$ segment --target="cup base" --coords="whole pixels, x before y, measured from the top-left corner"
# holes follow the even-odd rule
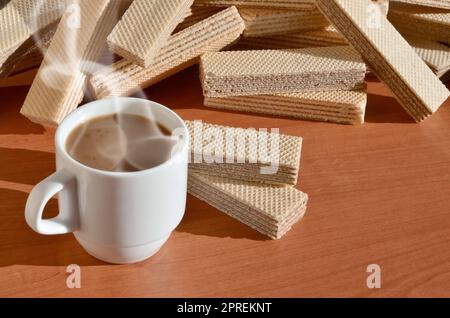
[[[77,240],[87,252],[92,256],[104,262],[115,264],[128,264],[135,263],[146,260],[158,252],[162,246],[168,239],[170,237],[170,233],[161,239],[142,245],[131,247],[113,247],[94,244],[85,240],[75,233],[74,234]]]

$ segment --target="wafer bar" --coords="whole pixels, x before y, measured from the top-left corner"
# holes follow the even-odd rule
[[[368,0],[355,1],[349,0],[317,0],[317,5],[333,24],[346,38],[351,45],[360,52],[375,73],[391,90],[399,102],[410,115],[417,121],[422,121],[437,110],[448,98],[449,92],[446,88],[420,58],[407,42],[383,16],[379,17],[378,24],[373,26],[368,19],[368,7],[372,3]]]
[[[365,110],[367,102],[367,94],[365,89],[353,91],[337,91],[315,92],[268,95],[246,96],[214,98],[215,97],[205,97],[204,105],[208,107],[226,110],[244,112],[281,116],[300,119],[339,123],[342,124],[360,124],[364,123]]]
[[[293,32],[269,36],[250,37],[242,38],[234,48],[239,49],[289,49],[326,46],[336,46],[347,45],[347,42],[343,36],[331,25],[328,26],[319,30],[297,32]],[[389,0],[380,0],[372,3],[374,3],[380,6],[381,11],[384,15],[388,15],[389,5]]]
[[[188,16],[176,27],[175,32],[178,32],[185,29],[210,17],[215,14],[216,14],[224,9],[225,8],[219,7],[208,7],[196,6],[192,6],[191,9],[191,14]]]
[[[261,174],[261,167],[249,167],[242,164],[227,164],[226,167],[222,164],[212,163],[207,165],[203,164],[194,164],[190,165],[190,169],[193,171],[205,174],[225,177],[238,180],[257,182],[281,186],[294,186],[297,182],[297,178],[292,172],[284,172],[278,171],[277,173],[265,178]],[[253,176],[259,176],[255,179]]]
[[[191,179],[188,183],[189,193],[194,196],[216,208],[241,222],[274,239],[280,238],[304,215],[305,209],[300,209],[301,212],[292,213],[279,223],[272,221],[257,211],[248,210],[245,204],[238,202],[230,198],[219,191],[209,189],[207,183],[196,182]]]
[[[78,25],[74,24],[70,10],[64,14],[25,101],[20,112],[33,121],[48,126],[54,126],[59,124],[69,113],[75,109],[82,100],[84,95],[84,85],[86,81],[86,74],[93,69],[92,62],[99,58],[106,44],[106,37],[111,31],[120,15],[121,10],[126,8],[125,2],[121,1],[100,0],[96,1],[77,1],[73,3],[79,6],[80,20]]]
[[[260,37],[243,37],[232,49],[290,49],[314,47],[339,46],[347,45],[348,44],[344,37],[332,26],[328,26],[327,28],[320,30],[308,31]]]
[[[338,46],[347,45],[346,39],[331,25],[327,25],[326,27],[319,30],[297,32],[293,32],[269,36],[267,35],[263,36],[242,38],[234,48],[243,49],[286,49],[329,46]],[[389,0],[381,0],[374,3],[379,5],[383,14],[388,15],[389,4]],[[271,27],[269,24],[267,27]]]
[[[415,50],[422,59],[432,70],[437,76],[441,78],[450,71],[450,48],[443,44],[433,41],[428,40],[421,38],[409,36],[406,36],[406,39]]]
[[[3,66],[0,70],[0,79],[4,79],[21,72],[25,71],[29,69],[38,67],[43,59],[43,55],[39,48],[34,46],[27,51],[18,55],[13,53],[13,58],[3,65]]]
[[[248,37],[269,36],[267,35],[282,34],[292,31],[310,30],[319,29],[327,27],[329,23],[321,13],[317,10],[308,12],[300,11],[284,11],[264,9],[241,8],[239,11],[245,23],[246,28],[242,36]]]
[[[0,30],[1,34],[0,43],[0,66],[2,66],[9,57],[22,43],[28,39],[30,35],[29,33],[28,26],[21,15],[12,3],[11,3],[0,11]]]
[[[273,239],[279,239],[289,231],[295,223],[299,221],[305,214],[308,200],[308,196],[304,193],[294,188],[288,187],[276,187],[255,183],[235,180],[214,176],[191,172],[189,171],[188,192],[201,200],[206,202],[221,211],[267,236]]]
[[[380,9],[382,14],[386,16],[388,15],[390,3],[390,0],[371,0],[372,2],[373,3],[378,4],[378,5]]]
[[[307,11],[311,11],[315,9],[315,0],[196,0],[194,5],[201,6],[233,6],[255,8],[283,9],[303,10]]]
[[[429,7],[446,9],[450,9],[450,0],[395,0],[391,0],[391,2],[398,2],[403,3],[412,4],[420,6],[424,6]]]
[[[346,40],[332,25],[328,25],[328,26],[319,30],[296,32],[287,33],[269,36],[268,35],[255,37],[245,37],[240,40],[234,48],[235,49],[287,49],[330,46],[340,46],[348,44]],[[380,0],[372,3],[379,4],[382,13],[386,16],[388,14],[389,4],[389,0]],[[272,26],[268,25],[266,26],[270,28]]]
[[[161,50],[152,65],[147,68],[143,68],[126,60],[119,61],[108,67],[106,67],[93,75],[90,82],[94,95],[98,98],[104,98],[112,96],[120,96],[129,95],[149,86],[182,70],[197,63],[200,56],[205,53],[211,51],[218,51],[231,44],[239,38],[245,27],[243,21],[235,7],[230,7],[170,37],[168,43]]]
[[[178,24],[185,18],[186,14],[194,0],[167,0],[163,1],[153,0],[134,0],[133,2],[120,21],[108,37],[108,44],[111,50],[115,53],[142,67],[148,67],[158,53]]]
[[[27,54],[20,58],[11,70],[11,71],[8,75],[8,77],[13,76],[26,71],[39,67],[42,62],[44,56],[40,49],[35,48],[27,53]]]
[[[191,138],[191,153],[190,170],[197,171],[232,178],[276,184],[296,185],[300,164],[302,138],[265,131],[260,131],[253,129],[244,129],[203,123],[199,121],[187,121],[186,124],[189,130]]]
[[[233,51],[208,53],[202,56],[200,66],[200,75],[205,97],[215,97],[258,95],[327,90],[348,90],[362,87],[365,74],[366,66],[357,52],[348,46],[339,46],[337,47],[327,47],[292,50]]]
[[[28,40],[8,58],[0,69],[0,79],[8,78],[7,77],[40,65],[43,58],[43,51],[47,50],[50,44],[52,38],[55,33],[57,26],[59,22],[54,22],[33,36],[33,38]]]
[[[424,7],[399,3],[393,3],[391,6],[388,17],[391,22],[397,29],[401,33],[436,41],[450,43],[450,11],[448,10]]]

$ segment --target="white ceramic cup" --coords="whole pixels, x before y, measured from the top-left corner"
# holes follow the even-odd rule
[[[107,262],[121,264],[138,262],[155,254],[167,240],[172,232],[181,221],[184,214],[186,202],[189,135],[183,120],[176,113],[161,105],[144,99],[130,98],[115,98],[96,101],[79,108],[67,117],[57,129],[55,138],[56,148],[56,172],[35,186],[28,198],[25,210],[25,217],[28,224],[33,230],[41,234],[50,235],[73,232],[77,240],[90,255]],[[66,150],[66,141],[72,131],[82,123],[97,117],[117,113],[117,112],[151,117],[171,130],[182,131],[183,137],[175,152],[168,161],[156,167],[136,172],[111,172],[93,169],[78,162],[70,156]],[[48,201],[58,192],[59,214],[54,219],[42,219],[43,210]]]

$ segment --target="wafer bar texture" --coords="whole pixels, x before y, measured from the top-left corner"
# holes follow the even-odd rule
[[[1,22],[0,31],[0,65],[1,67],[8,58],[22,43],[28,39],[30,35],[29,33],[28,26],[14,5],[11,3],[0,11],[0,24]]]
[[[348,46],[338,46],[336,47],[326,47],[291,50],[230,51],[207,53],[202,56],[200,66],[200,75],[203,88],[204,96],[211,97],[241,96],[329,90],[347,90],[361,88],[365,76],[366,66],[358,53]]]
[[[10,77],[29,70],[39,67],[42,62],[43,58],[43,54],[40,50],[40,49],[35,48],[19,58],[15,64],[13,65],[9,72],[7,77]],[[2,78],[0,74],[0,79]]]
[[[234,48],[239,49],[285,49],[330,46],[340,46],[348,44],[345,38],[331,25],[327,25],[326,27],[318,30],[307,30],[307,26],[300,32],[283,32],[282,34],[270,35],[267,34],[250,37],[243,37]],[[388,15],[389,4],[389,0],[381,0],[374,3],[380,6],[381,11],[384,15]],[[266,24],[265,28],[271,28],[271,24]],[[302,12],[298,12],[295,14],[306,14]],[[244,31],[244,34],[249,31],[248,30]],[[313,12],[310,13],[314,16]],[[243,10],[240,10],[241,14]]]
[[[48,49],[52,38],[55,33],[58,23],[59,22],[55,22],[41,30],[33,36],[33,38],[26,41],[12,54],[8,58],[0,68],[0,80],[10,76],[34,67],[38,67],[42,61],[44,52]]]
[[[417,121],[421,121],[437,111],[442,104],[447,100],[449,93],[447,89],[416,53],[407,42],[389,22],[384,16],[380,16],[374,25],[367,14],[369,6],[373,4],[368,0],[355,1],[349,0],[317,0],[318,7],[333,24],[346,38],[349,43],[363,56],[377,76],[388,86],[404,109]]]
[[[271,9],[300,10],[311,11],[315,9],[315,0],[196,0],[194,5],[201,6],[234,6],[252,8],[267,8]]]
[[[392,3],[388,16],[390,21],[401,33],[436,41],[444,42],[450,44],[450,10],[432,8],[401,3],[395,2],[397,3]]]
[[[329,26],[323,29],[311,31],[293,32],[286,34],[258,37],[243,37],[232,49],[293,49],[313,47],[340,46],[348,45],[348,44],[344,37],[332,26]]]
[[[178,32],[185,29],[210,17],[215,14],[216,14],[224,9],[225,8],[219,7],[208,7],[196,6],[192,6],[190,15],[188,16],[176,27],[175,32]]]
[[[79,7],[79,23],[74,22],[70,9],[64,14],[49,47],[20,112],[34,122],[48,126],[57,126],[70,112],[74,110],[83,99],[86,80],[86,75],[92,71],[94,62],[99,58],[106,45],[106,37],[111,31],[119,16],[118,12],[125,9],[125,2],[105,0],[89,1],[82,0],[72,2]]]
[[[169,37],[179,23],[183,21],[194,0],[134,0],[120,21],[108,37],[108,45],[113,52],[143,67],[148,67],[158,53],[162,46],[164,46]]]
[[[22,52],[17,52],[10,56],[8,60],[0,69],[0,79],[4,79],[9,77],[12,75],[19,73],[28,69],[38,67],[43,59],[43,55],[39,47],[33,46],[28,49]]]
[[[247,129],[210,124],[199,121],[187,121],[186,124],[189,130],[191,138],[191,155],[190,170],[231,178],[276,184],[296,185],[299,171],[302,145],[302,138],[265,130]]]
[[[341,124],[360,124],[364,123],[364,119],[367,100],[367,96],[366,89],[352,91],[335,91],[313,92],[270,95],[243,96],[231,97],[205,97],[204,106],[208,107],[226,110],[262,114],[308,120],[338,123]]]
[[[244,20],[246,28],[242,36],[251,37],[265,36],[277,34],[283,34],[291,31],[310,30],[319,29],[327,27],[329,23],[321,13],[317,10],[308,12],[296,11],[286,11],[263,9],[241,8],[239,12]]]
[[[380,9],[382,14],[386,16],[388,15],[390,4],[390,0],[371,0],[372,2],[378,5]]]
[[[422,59],[433,71],[438,77],[442,77],[450,71],[450,48],[443,44],[433,41],[428,40],[421,38],[409,36],[405,36],[406,39]]]
[[[188,183],[188,192],[201,200],[206,202],[219,210],[265,235],[273,239],[281,238],[296,222],[302,218],[306,210],[307,209],[300,209],[301,212],[293,213],[283,221],[277,224],[269,221],[261,216],[261,215],[257,210],[256,212],[248,209],[246,205],[230,198],[221,192],[208,189],[208,185],[203,183],[195,183],[191,179]],[[211,198],[212,195],[217,198]]]
[[[188,192],[201,200],[206,202],[219,210],[245,224],[265,235],[273,239],[279,239],[289,231],[295,223],[299,221],[305,214],[308,200],[308,195],[292,187],[281,187],[269,186],[258,183],[248,182],[191,172],[189,172]]]
[[[412,4],[420,6],[424,6],[428,7],[446,9],[450,9],[450,0],[395,0],[391,0],[391,2],[397,2],[401,3]]]
[[[114,96],[123,96],[132,94],[142,89],[150,86],[184,69],[197,63],[201,55],[207,52],[220,50],[235,42],[241,35],[245,27],[243,21],[235,7],[230,7],[200,22],[177,33],[170,37],[168,43],[162,49],[150,67],[144,68],[124,59],[95,73],[90,80],[90,84],[94,95],[98,98],[104,98]]]
[[[5,7],[0,10],[0,66],[18,49],[35,34],[55,22],[59,20],[64,11],[67,1],[55,0],[10,0]]]

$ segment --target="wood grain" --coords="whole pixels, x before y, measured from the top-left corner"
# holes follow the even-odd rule
[[[42,297],[157,296],[185,297],[220,296],[250,297],[351,296],[377,297],[386,296],[450,296],[450,124],[450,101],[431,118],[420,124],[415,124],[379,82],[369,78],[369,101],[366,124],[359,126],[346,126],[216,111],[202,107],[202,97],[196,69],[192,68],[146,90],[147,97],[175,109],[185,119],[200,119],[215,123],[246,127],[280,128],[281,132],[305,137],[299,187],[310,195],[310,204],[305,218],[280,241],[272,241],[194,198],[189,197],[186,216],[164,248],[154,257],[139,264],[124,266],[107,265],[89,256],[77,243],[72,235],[54,236],[40,236],[26,226],[23,214],[26,198],[33,185],[54,171],[53,132],[32,123],[19,115],[19,110],[27,92],[28,87],[0,88],[0,296]],[[382,267],[382,289],[371,290],[366,287],[366,267],[374,262]],[[78,263],[81,267],[82,289],[67,289],[66,284],[66,267]],[[52,201],[46,212],[48,216],[56,214],[57,204]]]

